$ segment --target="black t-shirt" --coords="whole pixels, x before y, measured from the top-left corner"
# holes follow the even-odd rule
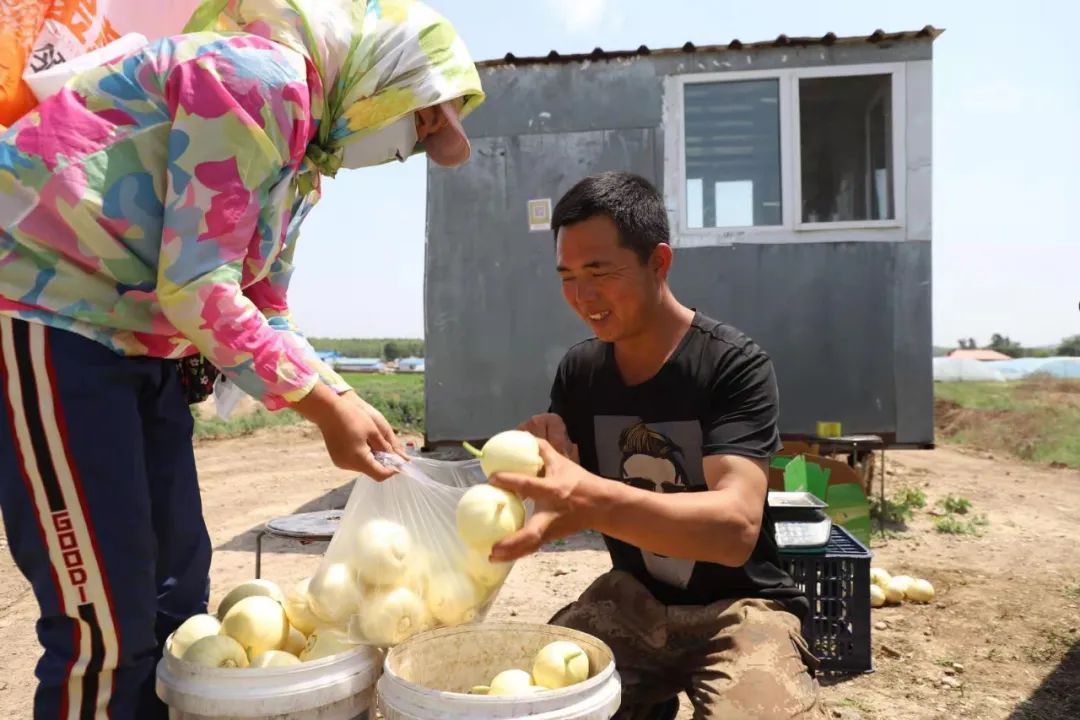
[[[595,474],[655,492],[706,492],[702,458],[718,453],[768,459],[782,447],[778,429],[778,390],[770,358],[752,340],[738,330],[695,312],[693,323],[670,358],[652,379],[632,387],[624,384],[616,366],[613,346],[594,338],[573,346],[561,361],[552,389],[550,411],[564,418],[571,440],[578,445],[582,466]],[[780,566],[773,525],[766,502],[759,539],[749,561],[742,568],[657,555],[605,535],[614,568],[632,573],[662,602],[669,605],[706,604],[723,599],[758,597],[778,600],[802,618],[807,608],[806,598]]]

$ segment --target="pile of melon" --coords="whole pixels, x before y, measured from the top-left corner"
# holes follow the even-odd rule
[[[366,521],[358,530],[355,547],[350,558],[322,564],[302,590],[310,612],[319,623],[343,632],[358,642],[383,647],[393,646],[419,632],[441,626],[452,626],[472,621],[510,571],[510,563],[491,563],[486,552],[478,550],[462,553],[460,566],[435,565],[426,549],[420,546],[403,524],[383,518]]]
[[[356,647],[343,634],[327,627],[320,627],[317,618],[311,613],[305,588],[307,581],[303,581],[287,595],[273,582],[261,579],[245,582],[235,587],[222,599],[215,614],[200,614],[188,618],[166,641],[165,652],[174,657],[201,666],[215,668],[261,668],[290,666],[327,657]]]
[[[921,603],[931,603],[936,595],[933,585],[927,580],[914,578],[907,575],[892,576],[886,569],[879,567],[872,567],[870,573],[870,592],[871,606],[875,608],[881,607],[887,604],[894,605],[901,604],[906,601]]]
[[[510,668],[499,672],[493,677],[488,685],[473,687],[469,693],[497,696],[524,695],[565,688],[585,681],[589,678],[590,667],[588,655],[578,644],[571,641],[561,640],[551,642],[539,650],[533,660],[531,671],[518,668]]]

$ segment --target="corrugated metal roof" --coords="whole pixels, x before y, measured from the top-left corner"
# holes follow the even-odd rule
[[[644,44],[633,50],[606,51],[598,47],[589,53],[561,54],[554,50],[543,56],[519,57],[509,52],[502,58],[486,60],[476,64],[480,67],[493,67],[503,65],[548,64],[561,64],[574,62],[608,60],[644,56],[660,56],[699,52],[712,52],[750,50],[772,48],[821,46],[886,43],[927,38],[933,41],[945,31],[928,24],[922,30],[887,33],[879,28],[869,35],[839,37],[831,32],[819,37],[792,37],[782,34],[773,40],[748,42],[735,39],[724,45],[694,45],[690,41],[679,47],[651,49]]]

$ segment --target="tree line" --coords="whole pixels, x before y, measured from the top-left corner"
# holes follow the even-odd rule
[[[369,358],[376,357],[387,361],[410,357],[424,357],[424,341],[420,339],[396,338],[368,338],[364,339],[348,338],[313,338],[309,340],[315,349],[321,351],[332,351],[347,357],[362,357]]]
[[[1063,339],[1060,344],[1055,347],[1029,348],[1024,347],[1018,342],[1012,340],[1006,335],[995,333],[988,344],[979,347],[974,338],[961,338],[958,343],[959,349],[987,349],[999,352],[1013,358],[1063,356],[1080,357],[1080,335],[1075,335]]]

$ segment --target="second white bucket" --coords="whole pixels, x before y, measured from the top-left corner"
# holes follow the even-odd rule
[[[552,625],[516,623],[486,623],[441,629],[419,634],[390,650],[377,685],[379,709],[385,720],[510,720],[518,718],[537,720],[609,720],[618,710],[621,699],[621,683],[610,648],[595,637],[573,630]],[[515,667],[530,671],[534,656],[543,646],[555,640],[571,640],[583,648],[590,660],[590,677],[584,682],[562,689],[521,696],[490,696],[469,694],[468,689],[478,685],[486,685],[497,672]]]

